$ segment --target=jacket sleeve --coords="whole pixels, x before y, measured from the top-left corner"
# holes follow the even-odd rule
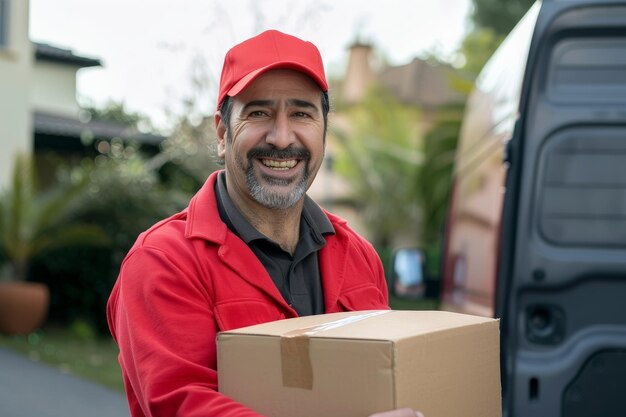
[[[369,267],[372,272],[372,279],[380,291],[384,299],[384,303],[388,306],[389,302],[389,295],[386,277],[382,262],[378,254],[371,243],[363,239],[362,240],[363,249],[365,253],[365,257],[369,264]]]
[[[375,265],[376,271],[376,275],[375,273],[377,285],[383,295],[386,305],[389,306],[389,292],[386,278],[382,263],[377,253],[373,252],[376,254],[375,259],[376,257]]]
[[[216,334],[217,330],[210,293],[211,289],[198,277],[197,271],[191,270],[181,262],[175,262],[166,253],[155,248],[138,247],[134,249],[124,262],[117,282],[111,295],[107,309],[109,325],[120,350],[119,357],[132,416],[162,417],[180,416],[191,417],[258,417],[261,415],[217,392]]]

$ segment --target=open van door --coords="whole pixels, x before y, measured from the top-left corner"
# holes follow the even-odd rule
[[[626,417],[626,1],[545,0],[536,4],[486,66],[469,101],[458,150],[444,252],[441,305],[450,310],[495,316],[501,319],[502,380],[505,415],[512,417]]]

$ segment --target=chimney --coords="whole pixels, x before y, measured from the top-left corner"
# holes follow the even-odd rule
[[[349,47],[349,56],[346,74],[343,82],[342,93],[343,99],[346,104],[353,104],[358,102],[363,99],[368,89],[373,83],[376,77],[371,67],[370,61],[372,49],[371,45],[364,44],[357,41],[353,45]]]

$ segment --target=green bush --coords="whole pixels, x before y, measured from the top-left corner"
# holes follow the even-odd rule
[[[85,159],[80,166],[60,172],[61,182],[83,181],[87,177],[89,185],[74,207],[74,218],[84,223],[99,225],[110,239],[110,244],[107,248],[68,247],[48,252],[36,259],[32,273],[37,275],[37,279],[49,285],[51,296],[50,320],[63,325],[70,325],[79,321],[91,326],[100,333],[108,332],[105,314],[106,302],[117,276],[121,262],[139,234],[158,221],[186,207],[190,195],[162,187],[158,173],[134,148],[125,147],[119,142],[113,142],[109,155],[100,155],[93,161]]]
[[[104,249],[81,247],[70,247],[49,252],[36,259],[30,272],[38,280],[48,285],[50,292],[50,309],[48,317],[49,322],[67,326],[78,320],[88,323],[100,333],[106,333],[108,328],[106,323],[105,310],[107,299],[116,277],[111,249]]]

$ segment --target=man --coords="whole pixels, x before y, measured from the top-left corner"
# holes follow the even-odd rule
[[[319,51],[313,44],[276,31],[267,31],[232,48],[226,56],[222,72],[215,120],[218,154],[224,161],[225,169],[212,174],[184,211],[159,223],[141,235],[125,259],[107,307],[109,325],[120,350],[119,357],[132,416],[238,416],[259,415],[217,392],[216,335],[218,331],[297,316],[344,311],[387,308],[387,290],[381,262],[371,245],[349,228],[344,221],[318,207],[306,194],[323,160],[329,107],[328,88]]]

